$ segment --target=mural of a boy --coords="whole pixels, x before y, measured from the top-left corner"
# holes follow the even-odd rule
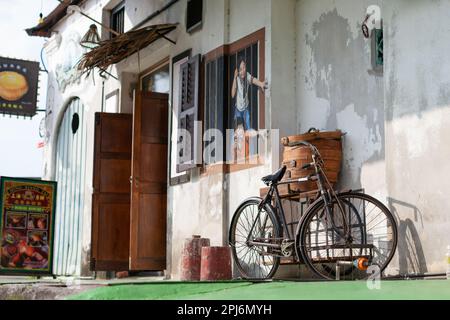
[[[249,90],[251,85],[255,85],[264,92],[267,87],[267,83],[259,80],[252,75],[247,71],[247,65],[245,59],[240,58],[238,65],[239,66],[235,69],[231,92],[231,97],[235,99],[234,112],[234,129],[236,129],[237,118],[241,118],[243,121],[245,131],[257,128],[251,128],[250,118],[249,97]]]

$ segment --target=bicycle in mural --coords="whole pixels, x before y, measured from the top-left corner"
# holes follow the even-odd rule
[[[229,241],[234,261],[243,277],[251,279],[265,279],[273,277],[279,266],[281,258],[295,258],[298,263],[304,263],[315,275],[325,279],[364,279],[369,276],[367,270],[372,266],[376,266],[380,275],[393,258],[397,244],[397,227],[393,215],[381,202],[370,196],[360,192],[350,191],[339,193],[332,186],[323,170],[324,164],[318,149],[313,145],[304,141],[297,141],[298,145],[308,146],[311,150],[312,162],[304,165],[301,169],[313,169],[314,173],[304,178],[282,180],[286,170],[286,165],[273,174],[261,179],[269,188],[265,197],[255,197],[247,199],[239,205],[232,219],[229,235]],[[300,219],[294,232],[289,229],[278,188],[279,185],[307,181],[315,181],[318,191],[314,199]]]

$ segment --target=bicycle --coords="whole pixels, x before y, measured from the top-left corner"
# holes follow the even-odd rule
[[[351,191],[343,192],[336,192],[325,174],[323,161],[317,148],[309,142],[299,141],[294,144],[311,148],[312,162],[304,165],[302,169],[314,169],[312,174],[302,178],[282,180],[286,170],[286,165],[271,175],[266,176],[261,179],[270,188],[264,198],[254,197],[244,200],[238,207],[232,218],[229,235],[229,242],[234,260],[242,276],[249,279],[271,279],[279,267],[281,257],[294,257],[294,252],[299,263],[303,262],[317,277],[325,279],[363,279],[368,277],[367,269],[371,266],[378,266],[380,276],[392,259],[397,245],[397,225],[390,211],[378,200],[364,193]],[[286,219],[278,189],[278,185],[308,181],[316,181],[318,192],[314,201],[308,207],[298,223],[295,234],[291,235]]]

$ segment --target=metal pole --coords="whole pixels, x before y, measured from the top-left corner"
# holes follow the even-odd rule
[[[336,280],[340,280],[340,267],[339,263],[336,263]]]

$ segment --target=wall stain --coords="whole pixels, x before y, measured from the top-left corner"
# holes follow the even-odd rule
[[[360,32],[355,39],[352,35],[351,27],[348,19],[340,16],[336,9],[322,14],[319,19],[312,24],[312,32],[306,36],[306,44],[311,50],[312,55],[309,64],[309,69],[305,72],[309,79],[305,79],[306,88],[313,86],[317,98],[325,99],[329,101],[331,109],[326,122],[326,130],[344,129],[348,133],[344,141],[344,154],[345,160],[340,184],[347,187],[361,187],[361,167],[365,163],[384,159],[384,93],[383,78],[371,75],[369,71],[371,67],[370,53],[367,49],[370,45]],[[344,113],[349,115],[349,105],[354,113],[350,116],[358,122],[355,128],[351,122],[346,121],[347,128],[338,127],[343,125],[338,116]],[[357,156],[353,154],[359,150],[365,150]]]

